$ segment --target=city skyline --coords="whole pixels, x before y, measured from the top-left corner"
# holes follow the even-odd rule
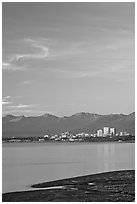
[[[49,113],[60,116],[65,116],[74,114],[78,112],[89,112],[101,114],[120,113],[129,114],[135,111],[135,64],[134,50],[135,45],[134,20],[135,16],[134,9],[134,3],[118,3],[95,3],[91,2],[85,3],[62,3],[52,2],[36,3],[3,2],[3,9],[3,27],[2,31],[3,37],[3,61],[2,66],[3,70],[2,79],[3,99],[2,106],[3,114],[24,115],[41,115],[45,113]]]

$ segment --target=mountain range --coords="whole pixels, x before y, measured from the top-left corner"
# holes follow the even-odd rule
[[[65,131],[69,131],[74,134],[77,133],[83,132],[88,133],[95,133],[97,129],[101,129],[105,126],[112,127],[116,128],[117,132],[124,131],[125,131],[131,134],[135,134],[135,112],[132,113],[128,115],[122,114],[114,114],[102,115],[98,114],[81,112],[70,116],[69,117],[63,116],[65,117],[58,117],[54,115],[48,114],[43,115],[41,116],[31,117],[21,116],[7,115],[3,117],[2,118],[2,137],[17,137],[38,136],[42,136],[46,134],[59,134]]]

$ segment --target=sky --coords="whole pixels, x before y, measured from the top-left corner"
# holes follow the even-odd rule
[[[86,112],[102,114],[120,113],[129,114],[135,110],[135,37],[134,28],[135,20],[134,3],[118,2],[106,2],[102,3],[92,2],[59,2],[42,2],[38,3],[34,2],[2,2],[2,101],[2,111],[3,115],[9,114],[16,115],[35,116],[47,113],[53,114],[62,117],[71,115],[80,112]]]

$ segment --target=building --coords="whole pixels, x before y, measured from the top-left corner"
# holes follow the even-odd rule
[[[61,138],[69,138],[71,136],[70,133],[71,132],[64,132],[61,134]]]
[[[116,135],[116,128],[110,128],[110,135],[113,135],[111,136]]]
[[[119,135],[122,136],[129,136],[130,134],[126,132],[120,132]]]
[[[103,135],[103,131],[104,130],[101,129],[97,130],[97,135],[98,137],[102,137]]]
[[[40,143],[41,142],[46,141],[43,139],[39,138]]]
[[[103,129],[104,131],[103,132],[104,136],[108,135],[110,132],[110,128],[108,127],[104,127]]]
[[[89,134],[87,133],[85,133],[85,137],[89,137]]]
[[[44,138],[49,138],[49,135],[44,135]]]

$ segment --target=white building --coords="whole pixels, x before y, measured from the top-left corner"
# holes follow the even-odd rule
[[[46,141],[43,139],[39,139],[40,142]]]
[[[118,135],[123,136],[129,136],[130,134],[126,132],[120,132],[120,134]]]
[[[103,135],[103,131],[104,130],[101,129],[97,130],[97,135],[98,137],[102,137]]]
[[[85,133],[85,137],[89,137],[89,134],[87,133]]]
[[[112,135],[116,135],[116,128],[110,128],[110,134]]]
[[[109,127],[105,127],[103,128],[104,132],[103,130],[104,135],[108,135],[110,132],[109,133],[110,129]]]
[[[49,135],[44,135],[44,138],[49,138]]]

